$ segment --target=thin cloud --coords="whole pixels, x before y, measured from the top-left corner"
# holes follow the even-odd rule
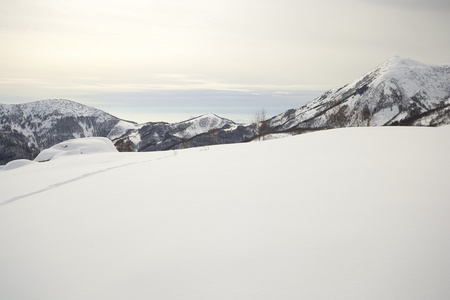
[[[373,2],[375,3],[387,6],[387,7],[392,6],[401,7],[405,9],[424,9],[436,11],[450,11],[450,1],[446,0],[431,0],[427,1],[415,0],[378,0]]]
[[[159,95],[161,102],[175,96],[195,102],[194,96],[213,99],[207,102],[218,107],[224,103],[220,92],[233,99],[233,105],[242,107],[258,98],[276,103],[295,96],[298,91],[321,91],[341,86],[352,81],[396,54],[432,64],[448,63],[448,53],[450,48],[449,19],[446,14],[450,1],[358,0],[335,1],[331,0],[310,1],[302,0],[259,1],[217,0],[192,0],[186,1],[142,0],[120,1],[91,0],[41,1],[17,0],[13,1],[0,1],[0,63],[0,99],[23,99],[62,98],[107,101],[106,96],[124,101],[139,95]],[[212,94],[196,92],[211,90]]]

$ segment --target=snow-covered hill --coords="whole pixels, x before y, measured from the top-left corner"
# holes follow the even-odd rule
[[[100,110],[68,100],[43,100],[29,103],[13,105],[0,104],[0,165],[16,159],[34,159],[40,151],[63,141],[70,139],[88,137],[106,137],[114,141],[120,151],[152,151],[174,149],[223,143],[241,142],[254,136],[251,129],[236,124],[232,121],[213,114],[204,115],[182,122],[171,124],[163,122],[151,122],[139,124],[117,118]],[[225,132],[218,133],[221,128]]]
[[[450,202],[447,175],[450,168],[450,126],[437,128],[409,127],[347,128],[317,132],[270,141],[206,147],[161,152],[131,153],[108,152],[59,157],[46,162],[26,164],[0,172],[0,299],[171,299],[346,299],[440,299],[450,299]],[[83,148],[90,144],[83,139]]]
[[[9,105],[0,103],[0,164],[19,158],[33,159],[42,150],[65,140],[76,138],[100,136],[101,137],[115,137],[123,135],[130,127],[134,128],[136,125],[130,122],[123,121],[100,110],[68,100],[44,100],[23,104]]]
[[[114,140],[116,147],[122,151],[155,151],[177,149],[218,144],[242,142],[250,139],[254,137],[255,133],[249,126],[239,125],[228,119],[220,117],[214,114],[208,114],[177,123],[170,124],[163,122],[154,123],[150,122],[142,125],[118,139]]]
[[[385,63],[353,82],[338,89],[331,90],[301,108],[290,110],[271,119],[267,122],[273,131],[284,131],[302,128],[327,128],[359,126],[408,125],[431,126],[450,124],[450,65],[438,66],[428,65],[408,59],[394,56]]]

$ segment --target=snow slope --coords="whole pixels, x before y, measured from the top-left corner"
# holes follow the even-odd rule
[[[220,117],[214,114],[205,114],[207,115],[202,115],[198,117],[187,120],[179,123],[175,123],[173,127],[179,128],[183,128],[183,131],[174,133],[174,136],[185,138],[191,138],[195,136],[215,129],[219,129],[227,125],[230,126],[236,126],[234,122],[230,120]]]
[[[433,126],[450,124],[450,65],[437,66],[424,64],[410,59],[396,56],[351,83],[339,88],[330,90],[301,108],[289,110],[268,120],[268,126],[277,131],[290,130],[297,128],[332,128],[339,127],[400,125]]]
[[[13,169],[0,171],[0,299],[304,299],[450,299],[450,255],[450,189],[447,181],[450,164],[450,126],[436,128],[400,127],[350,128],[323,131],[269,141],[160,152],[134,153],[98,153],[62,157],[47,162],[27,164]]]
[[[44,138],[38,135],[45,135],[46,132],[51,130],[57,125],[68,127],[79,127],[79,132],[73,133],[79,137],[94,136],[99,130],[97,123],[102,124],[106,123],[109,124],[106,132],[109,132],[113,126],[121,120],[100,110],[73,101],[62,99],[49,99],[21,104],[0,104],[1,128],[5,127],[8,130],[15,130],[31,138],[33,142],[37,142]],[[58,121],[66,118],[72,118],[76,119],[72,123],[58,124]],[[87,123],[86,119],[90,120]],[[68,128],[63,128],[67,131]]]

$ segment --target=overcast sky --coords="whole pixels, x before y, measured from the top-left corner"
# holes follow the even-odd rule
[[[118,116],[139,121],[180,121],[194,115],[211,112],[237,120],[243,120],[263,106],[270,116],[301,105],[328,89],[335,88],[354,80],[396,54],[430,64],[450,64],[450,0],[311,0],[125,0],[121,1],[107,0],[0,0],[0,103],[20,103],[49,98],[66,98],[99,108]]]

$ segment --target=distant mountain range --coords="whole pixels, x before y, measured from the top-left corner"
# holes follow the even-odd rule
[[[251,140],[256,135],[249,125],[239,125],[230,120],[211,114],[200,116],[180,123],[152,122],[141,124],[120,119],[103,111],[68,100],[43,100],[29,103],[13,105],[0,104],[0,165],[19,158],[34,159],[43,150],[63,141],[70,139],[86,137],[106,137],[112,140],[120,151],[153,151],[175,149],[216,144],[241,142]]]
[[[12,160],[22,158],[33,159],[42,150],[69,139],[94,136],[110,138],[119,151],[153,151],[249,141],[257,137],[275,133],[299,133],[307,131],[340,127],[405,125],[412,126],[438,126],[450,123],[450,65],[434,66],[399,57],[394,57],[355,81],[340,88],[330,90],[301,108],[289,110],[268,120],[255,124],[237,124],[232,121],[213,114],[204,115],[178,123],[152,122],[141,124],[120,119],[100,110],[68,100],[46,100],[14,105],[0,104],[0,164],[5,164]]]

